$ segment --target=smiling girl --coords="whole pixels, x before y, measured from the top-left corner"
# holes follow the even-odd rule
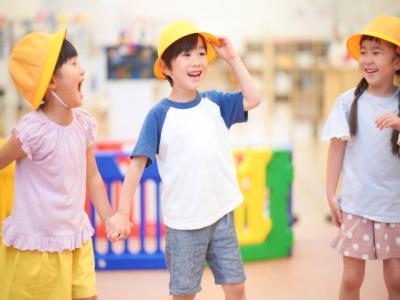
[[[364,278],[366,260],[379,259],[383,261],[384,278],[390,299],[400,299],[400,156],[398,143],[400,126],[399,110],[400,106],[400,88],[394,84],[400,73],[400,19],[388,16],[381,16],[372,21],[365,31],[350,37],[347,42],[348,51],[352,57],[358,61],[362,79],[356,88],[346,92],[339,96],[330,114],[324,130],[323,138],[330,141],[327,163],[327,177],[326,192],[334,224],[341,228],[337,237],[332,244],[343,256],[343,272],[339,299],[359,299],[361,286]],[[343,173],[340,195],[336,197],[336,190],[341,172]]]

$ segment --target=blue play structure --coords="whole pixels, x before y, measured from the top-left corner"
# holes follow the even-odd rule
[[[107,243],[105,251],[101,251],[99,245],[99,221],[96,216],[93,206],[90,206],[90,217],[96,231],[96,233],[93,237],[93,242],[95,255],[96,269],[101,270],[152,269],[162,269],[166,267],[165,264],[164,253],[161,246],[162,240],[162,225],[160,209],[160,184],[161,180],[155,163],[150,166],[146,168],[140,182],[139,203],[137,210],[139,214],[136,225],[138,230],[138,234],[122,242],[122,248],[117,251],[113,250],[113,245],[103,237],[102,240]],[[121,162],[129,158],[128,154],[121,152],[109,151],[111,152],[101,152],[96,154],[96,160],[101,175],[105,183],[108,195],[112,205],[115,206],[117,200],[116,195],[116,189],[123,181],[124,176],[120,169]],[[150,201],[147,196],[146,189],[149,182],[153,182],[155,185],[154,199],[150,200],[155,203],[154,208],[151,212],[154,218],[154,234],[150,236],[146,232],[146,218],[150,205]],[[151,239],[155,246],[153,250],[147,250],[146,245],[147,239]],[[139,246],[135,252],[130,250],[130,243],[138,242]]]
[[[291,201],[291,186],[293,178],[293,168],[291,160],[291,151],[285,150],[275,150],[267,149],[247,149],[234,151],[239,182],[244,198],[242,205],[235,209],[235,220],[242,257],[245,262],[286,257],[290,256],[293,243]],[[132,200],[132,210],[130,214],[130,220],[134,224],[130,237],[123,241],[112,243],[106,239],[104,225],[96,214],[92,205],[87,201],[86,209],[96,232],[93,238],[96,268],[100,270],[165,269],[164,243],[165,227],[161,218],[161,192],[162,186],[156,163],[145,169],[140,184]],[[130,162],[129,154],[119,150],[107,151],[96,151],[96,160],[101,175],[104,181],[111,204],[114,208],[118,207],[119,194],[124,177],[124,170]]]

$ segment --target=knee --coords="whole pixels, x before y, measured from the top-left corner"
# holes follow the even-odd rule
[[[342,287],[347,290],[355,290],[360,289],[363,281],[363,276],[360,274],[353,273],[351,274],[344,274],[342,280]]]
[[[224,290],[226,295],[226,299],[231,299],[240,300],[245,299],[245,287],[244,283],[239,283],[237,284],[228,284],[224,285]]]
[[[400,293],[400,270],[391,270],[391,272],[387,272],[385,278],[385,283],[388,289],[388,290],[395,291],[398,293]]]

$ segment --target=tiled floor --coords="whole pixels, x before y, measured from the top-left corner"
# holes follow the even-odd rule
[[[328,246],[330,241],[336,233],[336,229],[325,221],[328,210],[324,197],[324,166],[326,146],[317,141],[310,136],[311,131],[307,123],[299,122],[291,122],[289,112],[285,104],[275,107],[273,114],[265,117],[258,115],[253,122],[249,124],[249,128],[243,127],[236,130],[236,140],[240,140],[240,136],[250,137],[248,144],[256,144],[255,139],[262,129],[266,134],[259,138],[259,144],[267,144],[269,140],[277,144],[284,144],[292,140],[293,155],[295,170],[295,178],[293,188],[293,200],[294,212],[298,218],[298,222],[293,226],[295,239],[292,257],[284,259],[244,264],[248,279],[246,283],[247,295],[249,300],[291,300],[298,299],[317,300],[322,299],[327,300],[336,299],[341,275],[341,257]],[[168,292],[168,272],[162,271],[102,272],[97,272],[98,288],[98,295],[100,300],[123,300],[127,299],[152,300],[169,299]],[[368,262],[361,300],[381,300],[387,297],[382,275],[382,262]],[[202,285],[203,289],[195,299],[204,300],[224,299],[221,288],[214,285],[211,272],[206,268],[203,278]]]

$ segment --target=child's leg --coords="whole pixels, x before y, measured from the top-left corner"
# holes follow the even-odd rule
[[[389,258],[391,259],[387,259],[383,260],[383,271],[385,283],[388,290],[389,298],[389,300],[400,299],[400,258]]]
[[[75,299],[96,300],[96,288],[95,267],[94,256],[93,251],[92,240],[90,239],[80,248],[73,251],[72,266],[72,298]]]
[[[170,275],[170,282],[169,286],[170,292],[174,299],[186,300],[187,299],[194,299],[195,295],[201,290],[200,284],[205,264],[205,259],[208,246],[211,226],[194,230],[178,230],[167,227],[166,238],[166,253],[165,251],[167,267]]]
[[[365,261],[361,259],[354,258],[345,256],[343,256],[343,269],[342,280],[340,290],[340,294],[339,299],[343,300],[352,299],[350,300],[360,299],[360,289],[364,278],[365,272]]]
[[[213,227],[211,242],[208,249],[206,258],[215,278],[215,284],[221,284],[225,295],[225,299],[230,300],[245,300],[245,287],[244,283],[246,279],[234,225],[233,213],[229,213],[219,220]]]
[[[225,299],[228,300],[245,300],[246,298],[245,291],[245,287],[244,283],[237,283],[235,284],[223,284],[222,287],[225,295]]]

